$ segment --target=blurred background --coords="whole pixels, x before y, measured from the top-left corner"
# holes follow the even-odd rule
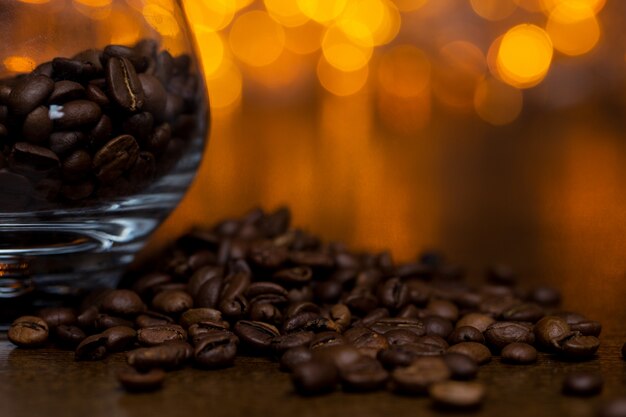
[[[619,0],[185,0],[184,5],[197,40],[211,100],[212,132],[199,175],[186,199],[155,236],[143,257],[152,253],[195,224],[207,225],[222,217],[238,215],[257,205],[270,209],[286,204],[292,208],[294,223],[329,240],[341,240],[359,249],[390,249],[397,260],[409,260],[426,247],[442,249],[476,276],[491,262],[509,262],[530,280],[558,284],[579,310],[614,310],[626,294],[625,276],[626,266],[626,34],[626,2]],[[64,0],[95,20],[118,13],[105,42],[134,43],[142,33],[110,0]],[[128,0],[163,37],[164,46],[176,51],[177,27],[171,12],[171,0]],[[17,56],[3,59],[4,69],[18,72],[33,65],[31,57]],[[60,0],[19,0],[54,7]]]

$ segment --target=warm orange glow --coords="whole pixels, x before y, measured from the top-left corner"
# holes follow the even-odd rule
[[[514,12],[518,5],[512,0],[470,0],[474,12],[483,18],[494,21],[504,19],[508,17]]]
[[[212,76],[220,67],[225,56],[224,43],[221,35],[202,25],[197,24],[193,28],[195,35],[198,44],[203,46],[199,49],[202,66],[205,76]]]
[[[236,5],[234,1],[230,0],[195,0],[184,2],[186,13],[192,24],[200,24],[207,28],[214,30],[220,30],[228,26],[232,21],[234,17],[236,9]]]
[[[501,35],[494,40],[491,44],[488,50],[486,58],[489,71],[494,77],[501,80],[500,74],[499,73],[498,66],[497,62],[499,49],[504,35]]]
[[[351,25],[355,22],[358,26],[368,31],[374,45],[380,45],[388,43],[395,38],[400,28],[401,18],[398,10],[395,5],[388,0],[362,0],[350,2],[341,17],[341,22],[347,22]]]
[[[102,7],[109,6],[112,2],[112,0],[74,0],[75,3],[79,3],[87,6],[96,7]]]
[[[107,39],[107,43],[116,44],[129,45],[138,41],[143,34],[144,26],[140,20],[125,11],[118,10],[114,9],[111,13],[111,18],[107,21],[103,28],[102,38]]]
[[[497,66],[500,77],[506,82],[518,88],[526,88],[531,87],[541,82],[546,75],[550,67],[553,54],[553,46],[550,38],[544,30],[534,25],[522,24],[512,28],[503,36],[498,53]]]
[[[584,8],[588,8],[592,10],[595,15],[605,6],[606,0],[541,0],[545,11],[551,13],[555,9],[561,6],[572,9]]]
[[[256,10],[258,11],[251,11],[239,16],[232,25],[229,36],[230,46],[235,56],[243,62],[251,66],[262,66],[269,65],[279,57],[284,49],[285,41],[285,34],[283,28],[265,12]]]
[[[239,11],[247,7],[252,4],[255,0],[234,0],[236,11]]]
[[[242,74],[234,63],[227,59],[223,59],[221,67],[211,75],[206,77],[206,82],[209,95],[210,104],[212,109],[226,110],[233,109],[241,98],[242,92]]]
[[[533,12],[540,12],[544,10],[543,0],[515,0],[515,3],[522,8],[528,11]]]
[[[325,27],[314,21],[309,20],[309,21],[302,25],[295,27],[286,27],[285,30],[286,35],[285,42],[285,48],[293,52],[300,54],[309,54],[320,50]]]
[[[477,84],[483,77],[486,71],[486,60],[481,50],[474,44],[464,41],[456,41],[445,45],[441,49],[433,71],[433,90],[436,96],[443,104],[459,110],[468,111],[472,109],[474,92]]]
[[[180,32],[180,28],[176,19],[171,11],[161,5],[149,3],[145,6],[142,11],[144,18],[149,25],[163,36],[170,37],[176,37]]]
[[[34,4],[44,4],[50,2],[50,0],[18,0],[23,3]]]
[[[476,89],[474,97],[474,107],[477,114],[484,120],[493,125],[504,125],[512,122],[518,117],[521,111],[523,102],[523,97],[521,91],[513,87],[492,78],[488,78],[479,83]]]
[[[600,37],[600,27],[593,10],[587,6],[581,7],[572,7],[566,4],[561,4],[554,9],[550,14],[546,29],[552,40],[555,49],[567,55],[580,55],[589,52],[597,43]]]
[[[273,62],[269,65],[261,67],[256,67],[249,69],[245,75],[257,83],[270,88],[281,90],[286,94],[292,93],[286,88],[294,85],[300,79],[310,70],[310,65],[306,58],[284,49],[280,56]]]
[[[96,20],[103,20],[109,18],[111,13],[111,6],[110,2],[104,2],[96,1],[92,2],[87,0],[74,0],[73,5],[76,10],[85,16],[91,19]],[[103,5],[96,5],[99,3],[103,3]]]
[[[35,62],[32,58],[25,56],[11,56],[4,58],[2,62],[4,67],[10,72],[21,73],[29,72],[33,70],[36,66]]]
[[[407,98],[401,98],[387,94],[380,94],[377,103],[377,109],[381,120],[388,129],[397,134],[404,135],[413,135],[428,126],[431,116],[431,98],[429,92],[425,94]]]
[[[395,0],[395,3],[398,9],[403,12],[409,12],[414,11],[419,9],[426,4],[428,0]],[[435,0],[433,1],[439,1]]]
[[[281,24],[287,27],[296,27],[302,25],[310,19],[300,10],[296,1],[292,0],[264,0],[265,6],[269,14]]]
[[[343,11],[347,4],[347,0],[297,0],[297,4],[301,12],[308,17],[318,22],[326,24],[329,23],[338,17]]]
[[[317,70],[317,75],[321,85],[328,91],[337,96],[347,96],[352,95],[362,90],[368,80],[369,70],[369,66],[365,66],[355,71],[347,72],[341,71],[329,64],[322,55],[318,61]]]
[[[335,25],[328,28],[322,42],[322,50],[326,59],[330,64],[339,69],[345,71],[355,71],[367,65],[372,55],[373,50],[371,36],[368,38],[369,33],[365,27],[357,22],[343,22],[342,26]]]
[[[411,45],[399,45],[389,50],[381,57],[378,69],[378,80],[381,88],[388,93],[398,97],[414,97],[422,94],[429,84],[430,80],[431,65],[425,53],[419,49]]]

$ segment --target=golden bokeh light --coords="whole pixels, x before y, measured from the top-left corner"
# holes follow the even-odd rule
[[[112,1],[113,0],[72,0],[76,3],[82,4],[86,6],[94,7],[98,8],[99,7],[103,7],[111,5]]]
[[[571,9],[588,8],[592,10],[595,15],[606,5],[606,0],[541,0],[545,12],[550,13],[559,7],[563,7]]]
[[[369,74],[369,66],[367,65],[355,71],[348,72],[339,70],[328,63],[324,56],[321,56],[318,61],[317,70],[317,74],[320,84],[328,91],[337,96],[347,96],[355,94],[362,90],[367,82]]]
[[[232,0],[195,0],[184,2],[186,13],[193,25],[198,24],[216,31],[227,27],[233,20],[236,10],[236,3]]]
[[[224,42],[220,34],[205,26],[196,23],[193,28],[197,43],[202,46],[199,51],[202,66],[205,76],[212,76],[221,67],[225,54]]]
[[[238,11],[242,10],[252,4],[256,0],[234,0],[236,11]]]
[[[206,76],[206,83],[209,94],[209,99],[211,108],[223,111],[233,110],[241,99],[243,82],[241,72],[234,63],[229,59],[224,59],[218,69],[210,76]]]
[[[545,10],[545,7],[543,3],[544,0],[514,0],[517,5],[527,11],[535,13],[537,12],[541,12]]]
[[[474,12],[485,19],[495,21],[504,19],[508,17],[516,10],[517,6],[514,0],[470,0],[471,5]]]
[[[320,49],[324,33],[324,28],[325,27],[314,21],[310,20],[302,25],[294,27],[285,27],[285,32],[286,36],[285,41],[285,48],[293,52],[300,54],[310,54],[319,50]]]
[[[395,4],[400,11],[405,12],[412,12],[417,10],[424,6],[429,0],[394,0]],[[433,1],[439,1],[435,0]]]
[[[497,79],[502,80],[499,73],[497,61],[500,47],[504,35],[501,35],[494,40],[489,47],[486,58],[487,63],[489,71],[493,77]]]
[[[433,74],[433,91],[438,100],[445,105],[460,111],[471,111],[473,107],[473,97],[476,86],[483,77],[486,71],[486,59],[482,51],[473,43],[466,41],[454,41],[445,45],[440,49],[437,59],[434,63]]]
[[[110,1],[100,1],[78,0],[74,0],[73,3],[74,8],[80,13],[89,18],[95,20],[103,20],[109,18],[111,14],[112,9]],[[102,3],[102,5],[98,4]]]
[[[600,27],[593,10],[587,6],[575,7],[568,4],[562,4],[554,8],[550,14],[546,29],[553,43],[555,49],[567,55],[573,56],[587,53],[598,43],[600,36]]]
[[[423,93],[430,83],[431,65],[425,53],[413,45],[401,45],[395,46],[384,54],[381,58],[378,67],[378,81],[381,89],[394,96],[407,98],[410,97],[415,97]]]
[[[515,120],[519,115],[521,111],[523,103],[523,97],[522,93],[519,89],[492,78],[488,78],[481,81],[477,86],[474,96],[474,108],[476,112],[482,119],[491,124],[496,126],[508,124]]]
[[[244,77],[248,77],[253,81],[263,86],[271,89],[282,90],[285,96],[293,92],[285,87],[292,87],[307,74],[307,67],[310,68],[308,58],[285,49],[277,59],[267,66],[250,68],[244,73]]]
[[[125,11],[118,9],[111,10],[111,17],[103,27],[103,33],[101,34],[101,38],[108,39],[107,43],[115,44],[128,45],[135,43],[142,37],[144,28],[139,20]]]
[[[324,24],[328,24],[338,17],[344,10],[347,4],[348,0],[297,0],[297,4],[301,12],[311,19]]]
[[[341,26],[335,25],[328,28],[324,36],[322,43],[322,50],[325,57],[328,62],[335,67],[343,71],[355,71],[367,65],[373,53],[373,42],[366,28],[362,24],[352,21],[343,21]]]
[[[268,65],[277,59],[281,54],[285,45],[285,32],[281,25],[271,18],[268,13],[258,10],[254,10],[243,14],[237,17],[230,30],[229,39],[230,46],[232,51],[237,58],[248,65],[256,67]]]
[[[36,66],[35,60],[29,57],[25,56],[9,56],[3,59],[2,63],[5,69],[10,72],[19,73],[23,73],[32,71]]]
[[[362,0],[356,1],[352,0],[347,6],[340,19],[341,21],[350,22],[349,25],[354,25],[356,22],[360,28],[367,30],[372,39],[372,43],[376,46],[385,44],[394,39],[400,30],[401,22],[400,14],[396,6],[390,0]]]
[[[168,37],[175,37],[179,35],[180,31],[179,25],[172,11],[156,3],[149,3],[143,8],[142,13],[144,18],[149,25],[163,36]]]
[[[553,46],[549,35],[542,29],[537,26],[529,24],[521,24],[510,29],[503,37],[498,51],[497,62],[498,73],[503,80],[514,87],[527,88],[534,86],[541,82],[547,74],[551,64],[553,55]]]
[[[302,25],[308,21],[309,17],[302,12],[298,6],[297,2],[293,0],[264,0],[264,4],[269,14],[276,20],[284,26],[289,27],[296,27]]]

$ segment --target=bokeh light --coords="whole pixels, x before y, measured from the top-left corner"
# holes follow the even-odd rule
[[[546,75],[552,62],[553,50],[552,42],[549,36],[544,30],[537,26],[529,24],[521,24],[510,29],[502,38],[497,58],[497,66],[500,77],[506,82],[518,88],[529,88],[541,82]]]
[[[587,53],[598,43],[600,36],[600,27],[593,10],[588,6],[574,6],[564,3],[554,8],[550,14],[546,29],[553,43],[555,49],[567,55],[575,56]]]
[[[111,4],[111,0],[73,0],[73,5],[76,10],[80,13],[94,20],[103,20],[109,18],[112,10]]]
[[[322,43],[322,50],[326,59],[330,64],[339,69],[345,71],[355,71],[368,64],[373,52],[373,42],[366,28],[362,24],[353,21],[347,22],[345,20],[341,26],[337,25],[329,27],[324,36]]]
[[[324,34],[324,26],[323,26],[316,22],[309,20],[309,21],[300,26],[292,27],[286,27],[285,32],[286,36],[285,41],[285,48],[293,52],[300,54],[310,54],[317,51],[321,48],[321,45]]]
[[[523,96],[521,91],[516,88],[497,80],[493,78],[488,78],[481,81],[477,86],[474,96],[474,107],[478,116],[487,122],[493,125],[504,125],[512,122],[518,117],[521,111],[523,103]]]
[[[219,33],[215,32],[209,28],[200,24],[196,24],[193,28],[197,42],[203,47],[200,50],[201,62],[205,76],[212,76],[220,67],[225,57],[225,51],[223,39]]]
[[[210,76],[206,76],[206,82],[209,93],[209,98],[212,109],[217,109],[223,111],[231,110],[236,107],[242,96],[242,74],[236,65],[229,59],[224,59],[218,69]]]
[[[580,8],[590,8],[595,14],[599,12],[605,6],[606,0],[541,0],[545,12],[549,13],[558,7],[563,6],[573,9]]]
[[[243,62],[251,66],[262,66],[269,65],[281,55],[285,45],[285,34],[283,28],[264,11],[257,10],[243,13],[238,17],[233,24],[230,31],[229,38],[230,46],[235,56]]]
[[[329,23],[338,17],[344,10],[348,0],[297,0],[297,4],[302,13],[311,19],[321,23]]]
[[[367,31],[372,40],[372,45],[382,45],[387,43],[394,39],[400,29],[401,21],[400,15],[396,6],[388,0],[361,0],[350,2],[341,16],[341,20],[346,22],[350,25],[354,25]]]
[[[29,57],[25,56],[10,56],[3,59],[2,63],[5,69],[10,72],[19,73],[28,72],[33,70],[36,66],[35,60]]]
[[[317,67],[317,75],[321,85],[328,91],[337,96],[347,96],[355,94],[363,89],[367,82],[369,74],[369,66],[365,66],[357,70],[348,72],[340,70],[329,64],[323,55],[319,59]]]
[[[308,21],[309,17],[304,14],[300,9],[296,1],[292,0],[264,0],[264,4],[269,14],[276,20],[284,26],[289,27],[296,27],[302,25]]]
[[[476,14],[486,19],[495,21],[504,19],[508,17],[516,10],[517,6],[514,0],[470,0],[472,8]]]
[[[394,2],[399,10],[403,12],[412,12],[417,10],[423,7],[429,0],[395,0]],[[435,0],[433,1],[439,1]]]
[[[294,87],[297,81],[303,79],[307,72],[308,63],[305,57],[302,56],[285,49],[275,61],[268,65],[260,67],[254,67],[246,68],[244,75],[249,77],[253,81],[265,87],[277,90],[277,93],[284,96],[290,96],[298,92],[292,88],[285,87]]]
[[[178,23],[171,10],[170,10],[158,4],[150,3],[144,7],[142,11],[144,18],[149,25],[163,36],[168,37],[176,37],[180,32],[180,28]]]
[[[236,5],[234,1],[230,0],[195,0],[184,2],[187,15],[194,24],[200,24],[204,27],[214,30],[220,30],[228,26],[233,20],[236,10]]]
[[[424,52],[417,48],[411,45],[398,45],[389,50],[381,57],[378,68],[378,80],[381,88],[388,93],[398,97],[415,97],[423,93],[430,83],[431,65],[429,60]]]

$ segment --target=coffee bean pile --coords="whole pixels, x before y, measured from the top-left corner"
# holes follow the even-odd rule
[[[159,51],[157,42],[143,39],[134,46],[109,45],[102,50],[90,49],[69,58],[58,57],[40,65],[30,73],[0,80],[0,195],[3,201],[2,209],[12,211],[53,202],[72,202],[126,195],[139,190],[168,169],[178,157],[196,127],[194,113],[198,111],[199,90],[198,77],[191,70],[191,58],[187,55],[173,56],[166,50]]]
[[[129,390],[151,390],[160,387],[167,371],[189,365],[213,370],[233,365],[237,354],[269,356],[278,360],[282,369],[291,373],[294,389],[305,396],[329,393],[341,386],[344,391],[372,391],[386,389],[409,395],[429,395],[438,407],[465,409],[481,406],[487,388],[474,380],[481,366],[498,354],[503,362],[519,365],[534,364],[539,350],[573,362],[593,359],[599,345],[600,324],[581,315],[559,310],[560,292],[545,286],[526,290],[517,285],[517,275],[505,265],[489,268],[484,285],[472,285],[464,281],[464,270],[446,262],[439,253],[424,253],[415,262],[395,263],[388,252],[375,253],[353,252],[340,243],[326,243],[304,231],[290,228],[290,212],[283,208],[269,214],[257,208],[238,219],[228,219],[208,229],[196,229],[180,238],[153,263],[153,269],[132,277],[130,289],[104,290],[88,295],[80,308],[47,308],[35,316],[21,317],[13,323],[7,336],[18,347],[41,347],[48,343],[74,350],[76,360],[98,360],[114,352],[125,352],[129,368],[119,373],[120,383]],[[592,395],[602,390],[602,379],[592,375],[569,375],[563,386],[567,395]]]

